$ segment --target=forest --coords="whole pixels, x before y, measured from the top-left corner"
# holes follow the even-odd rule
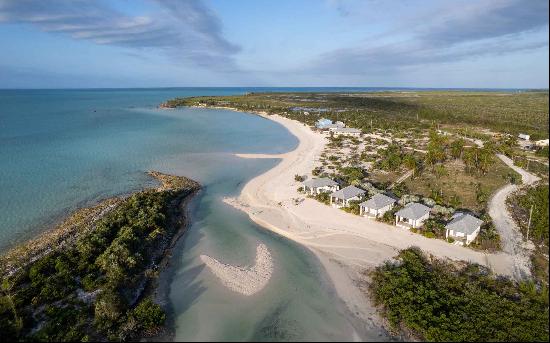
[[[98,220],[93,229],[80,236],[75,243],[63,248],[54,250],[13,274],[3,278],[0,296],[0,330],[3,340],[10,341],[28,340],[39,341],[121,341],[133,339],[156,332],[164,323],[166,316],[162,308],[153,301],[146,291],[153,281],[158,270],[158,265],[173,236],[183,225],[183,210],[180,205],[181,201],[199,188],[198,183],[184,178],[167,185],[178,185],[178,188],[168,188],[166,183],[158,189],[150,189],[135,193],[124,200],[114,209]]]
[[[382,308],[382,313],[395,331],[407,332],[411,336],[420,340],[433,341],[518,341],[522,342],[535,341],[548,341],[549,333],[548,290],[545,285],[537,285],[531,281],[517,283],[504,277],[493,275],[487,268],[473,264],[457,266],[449,262],[427,257],[419,248],[410,248],[400,252],[396,259],[376,268],[371,274],[370,290],[375,303]]]

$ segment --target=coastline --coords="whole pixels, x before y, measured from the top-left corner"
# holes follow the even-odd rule
[[[78,318],[85,316],[86,320],[80,323],[79,334],[99,340],[107,339],[112,332],[103,331],[90,324],[97,319],[97,307],[103,306],[102,294],[113,292],[125,302],[119,311],[127,310],[126,316],[140,306],[151,306],[147,302],[151,298],[155,298],[162,289],[157,276],[167,268],[174,246],[188,229],[188,204],[201,188],[200,184],[186,177],[169,175],[154,171],[146,172],[158,182],[157,186],[144,188],[129,195],[105,199],[90,207],[80,208],[69,215],[58,225],[42,233],[35,238],[20,244],[0,255],[0,274],[9,287],[7,291],[9,299],[17,299],[29,286],[27,278],[31,278],[33,287],[37,287],[41,293],[44,288],[31,275],[44,273],[44,263],[55,261],[55,271],[49,270],[41,280],[49,280],[58,276],[61,260],[66,268],[71,268],[71,273],[66,275],[62,289],[54,296],[47,297],[25,308],[25,316],[32,316],[32,320],[25,317],[24,326],[13,334],[19,337],[29,338],[41,331],[41,327],[48,326],[51,314],[44,314],[45,308],[59,306],[60,311],[78,308]],[[122,287],[118,286],[108,290],[103,282],[109,275],[93,275],[103,281],[90,281],[94,284],[84,283],[89,274],[87,269],[82,269],[80,256],[82,249],[91,250],[86,239],[97,233],[99,238],[105,238],[105,226],[103,222],[114,215],[113,226],[124,225],[124,229],[116,231],[117,237],[113,237],[107,248],[97,252],[101,254],[108,251],[117,243],[117,238],[121,231],[137,240],[141,239],[132,232],[137,209],[158,218],[167,218],[155,229],[162,234],[153,236],[149,232],[139,244],[142,250],[137,253],[145,257],[142,265]],[[123,338],[152,339],[170,330],[166,323],[161,323],[141,326],[133,324],[130,317],[119,316],[128,320],[116,334]],[[15,317],[21,310],[18,305],[12,305]],[[88,310],[96,306],[96,315]],[[25,326],[36,321],[35,327]],[[127,221],[121,224],[120,217]],[[92,261],[97,261],[96,256],[92,256]],[[42,293],[34,297],[39,300]],[[74,298],[82,301],[75,303]],[[134,253],[127,249],[128,254]],[[48,302],[54,300],[53,305]]]
[[[359,332],[368,334],[385,332],[387,327],[368,297],[364,286],[368,283],[365,272],[384,262],[393,258],[399,250],[415,246],[437,257],[457,261],[468,261],[490,267],[495,273],[510,276],[514,274],[513,256],[503,253],[487,253],[449,244],[444,241],[431,239],[379,222],[356,216],[322,204],[312,199],[306,198],[299,204],[295,204],[294,199],[304,199],[303,195],[296,192],[301,183],[294,181],[294,175],[308,175],[313,168],[315,157],[319,155],[327,142],[324,136],[314,132],[304,124],[278,115],[270,115],[265,112],[250,111],[246,112],[230,107],[215,107],[215,108],[255,114],[278,123],[283,126],[298,139],[299,143],[295,150],[287,153],[274,155],[258,154],[234,154],[242,158],[273,158],[281,160],[275,167],[252,179],[244,187],[238,197],[224,199],[225,202],[245,212],[254,222],[267,229],[303,245],[315,254],[326,271],[339,297],[344,303],[352,316],[360,322]],[[364,340],[374,340],[380,337],[375,335],[361,338]]]

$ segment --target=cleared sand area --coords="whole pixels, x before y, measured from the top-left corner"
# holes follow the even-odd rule
[[[200,256],[201,260],[209,267],[213,274],[217,276],[224,285],[230,289],[238,293],[249,296],[261,291],[268,283],[273,272],[273,264],[270,252],[264,244],[259,244],[257,248],[256,255],[255,264],[250,267],[234,266],[222,263],[211,257],[204,255]]]
[[[266,228],[304,245],[312,250],[320,259],[332,280],[339,295],[354,315],[361,317],[366,322],[372,322],[376,316],[373,308],[368,303],[361,291],[365,278],[361,273],[366,269],[371,268],[395,256],[400,249],[416,246],[429,253],[440,258],[469,261],[488,266],[498,274],[514,276],[514,258],[507,253],[489,254],[450,244],[442,240],[430,239],[397,227],[354,215],[325,205],[305,197],[296,190],[301,184],[295,181],[294,175],[310,175],[315,159],[321,154],[327,141],[326,137],[313,131],[299,122],[275,115],[265,117],[281,124],[300,140],[298,147],[292,152],[270,156],[281,160],[275,167],[247,183],[238,198],[227,198],[226,202],[248,213],[252,220]],[[266,158],[266,155],[240,154],[241,158]]]

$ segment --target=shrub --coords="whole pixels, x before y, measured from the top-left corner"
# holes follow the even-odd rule
[[[472,264],[459,268],[443,260],[429,259],[417,248],[409,248],[400,252],[398,256],[399,263],[388,262],[376,268],[372,275],[371,292],[376,304],[383,306],[383,314],[395,329],[404,327],[413,332],[420,340],[433,341],[548,341],[549,324],[548,299],[548,290],[519,285],[507,279],[494,277],[486,268]]]
[[[146,298],[137,305],[132,312],[132,314],[140,325],[145,329],[148,330],[158,327],[164,324],[166,317],[165,313],[159,305],[153,302],[151,298]]]
[[[295,181],[299,182],[303,182],[305,179],[305,177],[300,175],[296,174],[294,178]]]

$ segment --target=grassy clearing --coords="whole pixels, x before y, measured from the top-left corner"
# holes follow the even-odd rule
[[[405,184],[411,193],[442,200],[442,202],[457,205],[454,207],[459,207],[471,209],[478,211],[483,209],[491,194],[501,187],[509,183],[509,175],[515,172],[508,167],[499,159],[495,159],[495,163],[489,167],[488,173],[484,175],[476,174],[468,174],[465,170],[464,164],[459,161],[449,161],[444,164],[446,173],[439,176],[428,169],[424,171],[418,176],[413,179],[406,180]]]

